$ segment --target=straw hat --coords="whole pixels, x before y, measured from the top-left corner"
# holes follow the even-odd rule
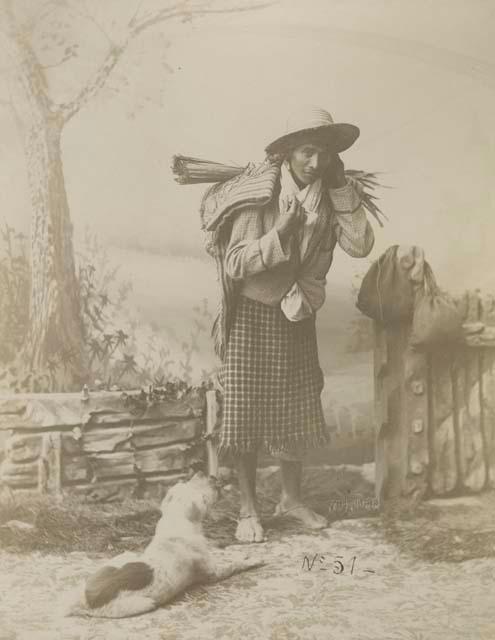
[[[345,123],[335,123],[330,113],[325,110],[315,107],[307,107],[287,117],[284,127],[279,136],[266,147],[265,151],[269,154],[286,151],[288,146],[292,147],[301,144],[310,137],[332,148],[335,152],[339,153],[350,147],[359,136],[360,131],[357,126]]]

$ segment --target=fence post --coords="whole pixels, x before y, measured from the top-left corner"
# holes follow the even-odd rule
[[[218,407],[217,394],[215,390],[206,391],[206,433],[207,437],[206,442],[208,465],[208,471],[210,475],[217,477],[218,471],[218,457],[216,447],[212,439],[217,423],[219,405]]]
[[[374,374],[375,378],[375,418],[376,426],[375,449],[376,478],[375,487],[377,499],[384,500],[405,495],[417,498],[422,497],[426,491],[429,467],[428,442],[428,408],[427,363],[426,355],[414,352],[408,345],[409,335],[411,330],[410,323],[401,323],[385,327],[375,324]]]
[[[61,433],[47,433],[42,435],[42,441],[41,454],[38,463],[38,489],[40,493],[60,495],[61,491]]]
[[[427,493],[431,471],[429,449],[429,433],[431,426],[429,422],[429,399],[431,391],[428,374],[428,359],[426,354],[417,352],[410,347],[406,347],[404,354],[404,370],[402,428],[404,429],[407,452],[405,464],[407,465],[403,493],[415,499],[420,499]]]
[[[402,324],[385,327],[378,327],[378,335],[379,341],[375,350],[375,386],[377,393],[375,406],[378,410],[378,420],[376,438],[376,494],[379,499],[385,499],[401,495],[403,490],[407,473],[407,433],[404,428],[403,410],[404,400],[403,382],[404,378],[404,353],[406,346],[407,327]]]
[[[441,496],[454,490],[460,481],[460,468],[456,414],[454,406],[456,401],[454,386],[455,373],[454,369],[455,359],[455,349],[451,349],[429,354],[429,423],[428,427],[429,435],[430,469],[429,486],[433,495]]]
[[[376,321],[374,323],[374,397],[375,431],[375,495],[380,502],[385,494],[388,481],[386,458],[386,435],[388,419],[388,397],[386,385],[387,381],[387,369],[388,359],[386,333],[383,327]]]
[[[408,346],[412,323],[407,322],[385,326],[375,325],[374,375],[375,379],[376,461],[376,496],[385,500],[396,497],[411,497],[418,499],[431,495],[441,496],[456,492],[478,492],[487,487],[495,487],[495,333],[492,329],[495,318],[495,301],[491,298],[484,302],[476,292],[466,294],[461,301],[464,319],[470,323],[484,323],[486,329],[473,327],[479,333],[466,334],[464,339],[457,344],[439,346],[425,351],[417,351]]]

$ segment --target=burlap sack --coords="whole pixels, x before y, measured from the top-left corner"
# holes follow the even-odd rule
[[[373,263],[362,282],[356,305],[361,312],[385,325],[412,319],[414,308],[414,289],[407,270],[402,267],[397,257],[398,245],[393,245]]]
[[[430,265],[425,262],[425,275],[423,288],[417,290],[410,343],[416,349],[439,346],[454,343],[460,340],[463,334],[462,326],[463,320],[461,313],[452,298],[440,290],[436,282]]]

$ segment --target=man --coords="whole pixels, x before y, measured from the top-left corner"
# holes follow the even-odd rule
[[[240,490],[240,513],[236,535],[239,541],[258,542],[265,538],[256,503],[256,475],[257,453],[262,447],[280,459],[282,494],[275,513],[279,516],[292,518],[313,529],[325,527],[327,520],[303,504],[301,496],[302,457],[307,448],[323,445],[328,441],[320,397],[323,386],[323,376],[318,360],[315,326],[316,311],[324,304],[326,278],[336,244],[353,257],[366,257],[373,247],[374,235],[361,203],[360,188],[346,177],[338,154],[352,145],[359,135],[359,128],[349,124],[335,124],[327,111],[313,109],[288,121],[286,131],[266,148],[268,168],[260,174],[259,183],[272,175],[269,196],[260,204],[247,204],[248,198],[238,198],[239,206],[232,207],[228,238],[222,256],[224,273],[236,287],[235,308],[228,331],[223,359],[222,382],[224,389],[223,419],[219,452],[231,454],[236,461]]]

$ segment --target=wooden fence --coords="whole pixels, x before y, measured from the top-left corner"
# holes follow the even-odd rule
[[[165,401],[143,407],[136,412],[136,407],[127,405],[120,392],[95,392],[86,396],[79,394],[33,394],[0,396],[0,431],[10,432],[5,444],[4,459],[0,468],[0,483],[19,493],[78,494],[97,501],[120,499],[127,495],[135,497],[161,497],[166,487],[188,474],[191,464],[204,458],[204,440],[205,399],[202,395],[190,394],[178,401]]]
[[[470,324],[463,341],[457,345],[424,353],[414,351],[408,344],[411,326],[407,324],[386,328],[375,323],[374,377],[375,383],[376,457],[376,491],[379,498],[384,500],[397,496],[420,498],[475,492],[495,486],[495,305],[492,297],[482,300],[478,293],[469,293],[461,300],[465,321]]]
[[[478,294],[468,294],[463,300],[465,321],[471,325],[463,341],[451,348],[424,353],[415,351],[408,344],[411,327],[407,324],[385,328],[375,323],[374,377],[375,404],[376,494],[383,501],[400,495],[420,498],[475,492],[495,487],[495,304],[493,298],[481,299]],[[19,493],[79,494],[95,500],[119,499],[127,495],[138,497],[161,497],[166,487],[188,474],[191,464],[207,457],[211,472],[216,473],[218,465],[214,443],[207,435],[217,430],[222,415],[218,392],[210,391],[205,396],[190,394],[180,400],[155,403],[137,413],[125,404],[120,393],[98,392],[85,397],[80,394],[39,394],[0,396],[0,433],[9,433],[0,470],[0,483]]]

